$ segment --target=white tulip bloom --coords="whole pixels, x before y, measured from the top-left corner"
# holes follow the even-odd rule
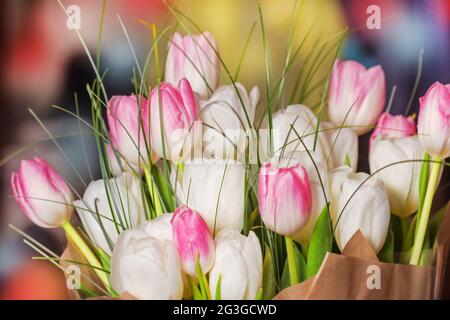
[[[114,248],[111,259],[111,273],[110,278],[112,286],[119,294],[127,292],[138,299],[154,300],[182,299],[183,293],[183,282],[179,258],[175,246],[171,241],[165,240],[160,240],[149,235],[139,227],[133,229],[129,229],[121,233]]]
[[[256,235],[251,231],[247,237],[243,235],[238,231],[234,229],[224,229],[218,233],[215,240],[216,246],[216,253],[215,262],[209,274],[209,285],[214,299],[219,279],[221,279],[220,284],[221,299],[226,300],[239,299],[252,300],[256,299],[258,292],[262,286],[263,274],[263,261],[260,243]]]
[[[304,144],[308,150],[314,150],[314,144],[316,128],[318,122],[317,118],[311,110],[305,105],[291,105],[275,113],[272,119],[272,142],[274,155],[279,155],[283,152],[300,151],[305,150]],[[260,131],[260,156],[263,161],[267,161],[270,157],[270,133],[268,119],[266,118],[262,127],[267,130]],[[326,136],[320,124],[318,137],[315,149],[325,160],[329,154],[330,147]]]
[[[419,188],[420,173],[422,162],[410,162],[397,164],[392,164],[401,161],[416,160],[423,160],[425,152],[421,146],[417,135],[403,138],[377,138],[373,143],[369,156],[370,166],[370,170],[372,174],[376,171],[382,169],[374,176],[384,182],[388,193],[391,212],[400,217],[406,217],[417,211],[419,198],[418,192]],[[391,164],[388,168],[380,169]]]
[[[331,201],[330,206],[331,216],[335,230],[335,236],[338,246],[342,250],[353,235],[360,229],[372,246],[375,252],[379,252],[382,248],[386,238],[388,230],[390,218],[390,211],[388,198],[383,183],[374,177],[367,179],[369,175],[365,173],[354,173],[351,168],[345,166],[333,170],[330,174],[330,183]]]
[[[180,201],[201,214],[206,223],[213,234],[227,227],[231,227],[239,230],[243,230],[244,218],[244,188],[245,170],[244,165],[236,162],[231,162],[223,163],[213,159],[195,159],[190,163],[185,163],[184,169],[183,173],[178,172],[178,184],[174,187]],[[172,178],[174,179],[176,175],[174,171]]]
[[[323,122],[322,124],[324,132],[327,137],[329,142],[331,155],[329,154],[327,155],[328,163],[328,168],[333,169],[345,165],[347,155],[348,157],[352,168],[356,173],[358,162],[358,137],[356,133],[350,128],[340,127],[330,122]]]
[[[76,208],[82,223],[87,233],[96,246],[102,248],[106,253],[110,254],[113,247],[120,232],[125,229],[137,226],[144,221],[145,215],[141,192],[141,184],[139,179],[127,173],[124,173],[118,177],[109,179],[107,182],[102,179],[90,183],[83,196],[83,200],[77,200],[72,203]],[[109,188],[107,194],[106,184]]]
[[[253,138],[249,129],[252,128],[255,116],[256,107],[258,103],[260,94],[258,87],[253,87],[249,94],[242,84],[235,82],[235,86],[231,85],[225,85],[218,88],[213,94],[209,100],[200,101],[201,118],[205,126],[203,136],[204,155],[208,157],[220,159],[241,159],[247,147],[254,143]]]

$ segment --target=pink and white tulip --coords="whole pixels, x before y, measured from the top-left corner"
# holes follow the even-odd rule
[[[11,177],[11,183],[15,199],[29,219],[37,225],[44,228],[53,228],[60,227],[65,223],[69,221],[73,212],[73,208],[71,204],[73,196],[71,191],[60,175],[44,160],[38,157],[31,160],[22,160],[20,164],[18,172],[13,173]]]
[[[262,219],[267,227],[273,231],[282,235],[290,236],[295,234],[301,230],[309,220],[312,206],[312,194],[310,182],[308,174],[304,167],[300,164],[289,164],[289,159],[283,159],[280,163],[277,155],[272,162],[265,163],[261,168],[259,174],[259,187],[258,191],[259,199],[259,209]]]
[[[169,45],[169,49],[166,62],[165,77],[165,81],[176,86],[182,78],[187,78],[191,84],[194,91],[203,97],[208,97],[216,88],[218,84],[220,67],[217,51],[217,45],[215,39],[209,31],[199,35],[193,35],[181,36],[177,31],[173,36]]]
[[[420,98],[420,110],[418,118],[418,131],[419,139],[424,149],[431,155],[442,159],[450,156],[450,84],[445,85],[439,82],[435,82],[428,90],[424,96]]]
[[[152,150],[160,157],[164,157],[169,160],[176,161],[180,159],[184,154],[189,153],[196,143],[201,143],[201,136],[196,139],[191,139],[195,131],[194,124],[198,120],[199,110],[198,105],[194,94],[188,80],[184,78],[179,82],[178,87],[168,83],[161,83],[160,86],[153,89],[150,95],[150,106],[143,109],[143,116],[144,127],[149,130]],[[163,116],[161,121],[160,112]]]
[[[173,241],[177,248],[182,263],[183,271],[192,276],[196,276],[196,259],[198,259],[202,272],[206,274],[211,268],[214,262],[214,254],[215,254],[213,237],[207,225],[199,213],[183,205],[176,209],[171,220],[173,231]]]
[[[341,61],[337,60],[332,70],[329,91],[329,104],[328,111],[329,119],[336,125],[350,126],[359,135],[369,132],[375,124],[384,107],[386,96],[385,76],[383,70],[380,65],[367,69],[358,62],[349,60],[345,61]]]
[[[109,134],[112,145],[124,159],[130,162],[130,165],[138,166],[148,162],[148,152],[145,144],[143,124],[139,117],[144,109],[148,107],[148,100],[143,97],[138,98],[133,95],[129,96],[114,96],[109,100],[107,108],[107,118],[109,129]]]
[[[396,138],[407,137],[412,136],[416,134],[416,125],[413,116],[406,117],[401,115],[392,115],[386,112],[381,115],[375,128],[370,138],[370,147],[371,147],[375,139],[379,136],[387,138]]]

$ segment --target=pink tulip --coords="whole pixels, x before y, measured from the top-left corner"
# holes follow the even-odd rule
[[[150,106],[143,109],[144,128],[149,128],[150,132],[151,147],[159,157],[174,161],[178,160],[181,155],[192,147],[191,141],[186,137],[194,132],[194,122],[198,119],[199,111],[197,102],[188,80],[183,79],[179,82],[178,87],[168,83],[161,83],[160,86],[153,89],[150,95]],[[165,133],[162,139],[161,131]],[[160,111],[163,116],[161,122]],[[164,142],[165,152],[163,149],[163,138]],[[149,118],[151,122],[147,125]],[[161,101],[161,108],[158,102]]]
[[[405,137],[412,136],[416,134],[416,125],[413,116],[406,117],[401,115],[391,115],[386,112],[381,115],[375,128],[370,138],[370,147],[374,140],[379,136],[393,138],[400,138]]]
[[[207,273],[212,267],[214,260],[214,241],[211,233],[207,225],[199,213],[183,205],[176,209],[171,220],[173,231],[173,240],[176,246],[182,262],[183,270],[188,274],[192,276],[196,276],[196,258],[198,258],[203,273]]]
[[[64,223],[69,221],[73,212],[71,191],[60,175],[45,161],[40,158],[36,157],[32,160],[22,160],[17,173],[13,173],[11,177],[11,183],[14,195],[17,202],[30,220],[39,226],[45,228],[53,228],[62,226]]]
[[[283,167],[280,165],[269,162],[262,166],[259,173],[259,210],[262,218],[266,226],[273,231],[282,235],[293,235],[300,231],[307,222],[310,216],[312,204],[312,194],[309,177],[307,172],[303,166],[299,164]]]
[[[218,84],[220,67],[217,52],[217,46],[215,40],[210,32],[206,32],[200,35],[188,35],[183,37],[178,33],[174,34],[169,45],[169,49],[166,62],[165,77],[165,81],[177,85],[182,78],[187,78],[191,84],[193,90],[203,97],[208,97],[216,88]]]
[[[113,147],[118,151],[121,156],[135,166],[148,162],[148,154],[143,133],[144,133],[143,125],[145,122],[139,119],[143,109],[148,105],[148,100],[143,97],[139,98],[140,105],[136,96],[133,95],[129,96],[114,96],[109,100],[107,108],[107,117],[109,129],[109,134]]]
[[[418,131],[419,139],[424,149],[431,155],[442,159],[450,156],[450,84],[445,85],[439,82],[435,82],[428,90],[424,96],[420,98],[420,110],[418,118]]]
[[[384,107],[386,95],[385,80],[385,76],[383,70],[380,65],[367,69],[357,61],[341,61],[337,60],[332,71],[329,90],[329,101],[328,114],[330,119],[335,125],[347,127],[351,127],[359,135],[366,133],[374,126]]]

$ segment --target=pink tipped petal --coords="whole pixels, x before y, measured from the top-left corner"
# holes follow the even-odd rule
[[[418,129],[419,139],[424,149],[434,157],[443,158],[450,156],[450,84],[444,85],[439,82],[435,82],[428,90],[424,96],[419,99],[420,103],[420,110],[418,118]]]
[[[196,258],[198,257],[202,270],[205,274],[211,269],[214,259],[214,242],[210,231],[207,225],[199,213],[185,206],[180,206],[175,211],[171,220],[173,235],[173,240],[177,248],[180,258],[182,262],[184,271],[192,276],[196,276]]]
[[[383,113],[380,117],[376,126],[371,136],[370,141],[370,147],[378,136],[392,138],[398,138],[412,136],[416,134],[416,125],[413,117],[407,117],[400,115],[391,115],[388,113]]]
[[[330,120],[336,125],[350,126],[359,135],[369,131],[376,122],[384,107],[386,95],[385,88],[385,78],[383,70],[380,66],[377,66],[367,69],[361,64],[355,61],[340,61],[336,61],[332,71],[329,90],[329,106],[328,110]]]
[[[262,218],[267,227],[276,232],[283,235],[292,235],[300,231],[303,226],[307,223],[310,215],[312,204],[312,193],[308,174],[304,168],[299,164],[289,167],[279,168],[275,165],[271,163],[266,163],[261,169],[259,175],[259,207]]]
[[[41,227],[48,228],[58,227],[70,219],[73,209],[71,206],[72,198],[72,194],[69,188],[60,175],[44,160],[36,157],[32,160],[25,160],[21,161],[18,172],[11,175],[11,184],[16,201],[30,220]]]

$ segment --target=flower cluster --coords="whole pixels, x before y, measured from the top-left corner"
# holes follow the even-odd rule
[[[384,113],[386,92],[384,72],[380,65],[367,69],[356,61],[336,61],[330,76],[328,98],[328,121],[324,121],[307,106],[300,104],[281,106],[277,112],[266,114],[260,126],[255,120],[261,92],[255,86],[249,93],[242,84],[235,82],[219,86],[220,61],[215,38],[208,33],[183,36],[175,32],[169,45],[164,82],[159,83],[148,93],[111,97],[107,103],[106,140],[101,142],[103,178],[89,183],[82,198],[74,201],[71,189],[57,172],[43,159],[23,160],[11,180],[15,198],[27,216],[36,224],[45,228],[62,227],[96,273],[106,291],[112,296],[127,293],[138,299],[254,299],[271,296],[268,288],[263,287],[263,277],[269,276],[263,268],[263,256],[273,263],[274,283],[288,275],[290,286],[303,280],[297,261],[315,255],[311,242],[331,237],[336,244],[329,243],[328,251],[343,250],[350,239],[359,229],[377,254],[384,249],[392,215],[403,219],[421,210],[412,250],[411,263],[417,264],[421,254],[431,203],[439,178],[441,161],[450,155],[450,86],[436,82],[420,100],[417,129],[414,118]],[[369,155],[370,173],[358,172],[358,137],[372,130]],[[89,243],[71,226],[70,219],[76,209]],[[424,178],[428,186],[422,197],[419,186],[430,166],[431,172]],[[286,251],[276,243],[281,237],[286,238]]]

